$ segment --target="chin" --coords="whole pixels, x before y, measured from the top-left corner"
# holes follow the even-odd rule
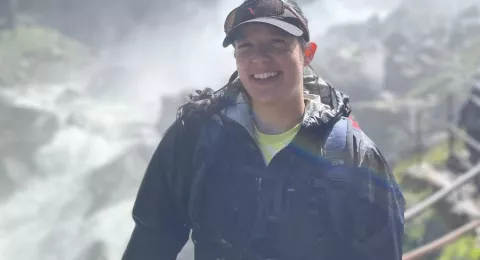
[[[252,95],[251,96],[254,103],[265,105],[282,103],[288,100],[287,96],[286,95],[282,95],[277,92],[278,93],[256,93]]]

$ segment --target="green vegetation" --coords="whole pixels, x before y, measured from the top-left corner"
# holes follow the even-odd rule
[[[430,164],[433,166],[440,166],[445,163],[448,158],[448,141],[445,140],[439,144],[431,148],[422,155],[414,153],[409,157],[397,163],[393,169],[393,170],[400,183],[403,177],[403,173],[410,167],[416,164],[419,160],[420,156],[422,156],[422,161]],[[454,144],[454,151],[458,152],[464,149],[464,143],[461,141],[456,141]]]
[[[440,260],[475,260],[480,259],[480,248],[476,240],[475,236],[471,235],[468,235],[461,238],[453,243],[449,245],[444,248]]]
[[[22,26],[12,30],[0,31],[0,85],[12,85],[30,83],[48,82],[60,80],[62,75],[70,69],[77,68],[86,65],[90,58],[89,49],[83,45],[50,29],[38,26],[26,27]]]
[[[428,225],[445,226],[445,221],[435,208],[431,208],[408,223],[405,228],[404,248],[404,252],[412,250],[419,246],[429,242],[425,240]],[[400,184],[403,188],[404,195],[407,203],[407,209],[426,198],[434,192],[433,188],[429,187],[420,189],[411,185],[405,185],[406,180],[403,174],[408,168],[414,165],[418,162],[418,154],[413,154],[412,156],[396,164],[394,168],[394,172]],[[474,240],[471,236],[466,236],[444,248],[441,255],[441,260],[462,260],[479,259],[478,255],[480,250],[480,247],[475,247]],[[436,167],[440,167],[446,162],[448,155],[448,143],[445,141],[433,147],[423,154],[423,161]],[[457,140],[454,144],[454,151],[458,152],[464,149],[464,143]],[[436,258],[427,258],[430,259],[438,259]]]

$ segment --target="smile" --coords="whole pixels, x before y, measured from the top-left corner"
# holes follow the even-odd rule
[[[275,77],[279,75],[279,73],[277,72],[266,72],[268,73],[263,73],[255,74],[254,73],[253,78],[257,79],[261,79],[261,80]]]

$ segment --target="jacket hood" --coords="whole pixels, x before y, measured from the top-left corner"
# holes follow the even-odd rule
[[[190,95],[191,100],[179,110],[179,117],[186,114],[190,116],[220,112],[235,121],[239,123],[251,133],[253,133],[252,115],[248,98],[236,73],[234,73],[226,86],[215,92],[208,88],[202,91],[196,91],[195,95]],[[351,112],[348,95],[345,94],[335,89],[318,76],[311,68],[307,67],[304,73],[304,95],[306,103],[305,111],[302,122],[303,126],[308,127],[324,124],[341,117],[347,117]]]

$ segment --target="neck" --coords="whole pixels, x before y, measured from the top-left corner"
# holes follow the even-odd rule
[[[269,134],[281,134],[293,128],[302,120],[305,108],[303,93],[293,100],[289,100],[289,102],[281,102],[274,104],[259,104],[252,101],[252,106],[254,114],[254,120],[257,127],[262,133]]]

